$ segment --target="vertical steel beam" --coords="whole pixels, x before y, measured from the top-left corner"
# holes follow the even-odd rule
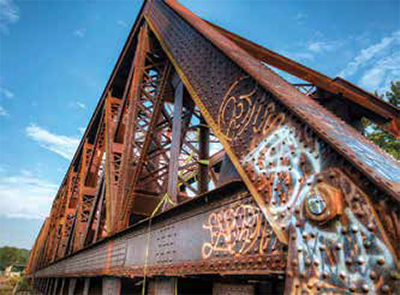
[[[209,177],[209,167],[208,163],[209,157],[209,138],[210,132],[209,128],[206,124],[206,122],[203,117],[201,117],[199,131],[199,155],[200,159],[199,164],[199,195],[208,191]]]
[[[53,279],[55,280],[53,286],[53,290],[52,294],[55,295],[57,295],[58,284],[60,279],[58,278]]]
[[[46,283],[44,291],[45,294],[50,294],[52,279],[50,278],[46,278]]]
[[[177,293],[177,278],[157,278],[150,281],[148,290],[147,294],[150,295],[176,295]]]
[[[169,172],[168,187],[167,192],[171,199],[175,202],[177,202],[177,187],[178,181],[179,159],[181,144],[182,122],[183,93],[183,83],[180,81],[177,85],[175,91],[175,95],[173,115],[172,138],[171,157],[170,155]]]
[[[139,111],[138,103],[139,99],[141,81],[142,81],[145,68],[145,63],[147,54],[149,47],[148,30],[147,25],[143,25],[140,30],[138,38],[138,43],[135,54],[134,65],[134,72],[127,98],[126,99],[129,104],[127,112],[127,119],[126,130],[124,136],[124,147],[122,155],[122,160],[120,170],[120,179],[119,179],[117,196],[113,196],[107,191],[106,199],[107,209],[112,219],[108,219],[107,230],[111,233],[118,229],[121,223],[123,224],[130,217],[125,215],[120,216],[120,213],[124,212],[124,207],[131,196],[128,195],[129,185],[130,184],[133,166],[131,162],[133,154],[133,141],[135,134],[135,120],[137,120],[137,114]]]
[[[47,281],[44,277],[42,280],[41,278],[41,282],[40,287],[41,292],[45,293],[45,289]]]
[[[154,134],[156,126],[160,119],[161,115],[161,111],[163,106],[164,100],[165,89],[167,85],[167,79],[169,75],[172,68],[171,64],[166,63],[163,70],[162,69],[161,81],[158,86],[158,92],[155,100],[154,107],[145,139],[137,161],[134,161],[137,163],[132,177],[132,183],[128,194],[134,196],[134,191],[138,183],[139,177],[141,173],[145,163],[148,156],[148,152],[155,134]],[[132,201],[126,209],[131,210],[132,205]]]
[[[83,295],[87,295],[89,294],[90,282],[90,278],[85,278],[84,285]]]
[[[120,294],[121,290],[121,280],[120,278],[112,277],[103,277],[102,282],[102,295],[116,295]]]
[[[43,279],[39,278],[37,283],[37,287],[40,292],[44,291],[43,290]]]
[[[98,240],[100,229],[101,231],[102,219],[102,218],[106,218],[102,216],[102,212],[104,208],[103,209],[104,203],[105,194],[103,191],[102,194],[100,195],[99,206],[99,213],[97,222],[93,239],[93,243],[94,243]],[[104,186],[106,186],[106,184],[103,185],[103,190],[105,189]]]
[[[75,293],[75,289],[77,281],[77,279],[75,278],[70,278],[69,280],[68,291],[68,295],[74,295]]]
[[[62,278],[62,280],[60,290],[59,295],[63,295],[64,294],[64,290],[66,278]]]
[[[83,237],[82,246],[84,246],[89,242],[88,239],[88,235],[93,225],[93,222],[95,218],[97,210],[99,206],[99,203],[102,198],[104,194],[105,186],[105,180],[103,175],[100,181],[99,188],[93,201],[93,202],[90,214]],[[98,225],[101,222],[99,221],[101,220],[97,220]],[[97,229],[97,224],[96,226],[96,231]],[[91,239],[94,240],[95,238]],[[101,215],[99,218],[100,219]]]

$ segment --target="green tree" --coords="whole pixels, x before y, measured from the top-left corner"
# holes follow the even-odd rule
[[[384,150],[390,154],[397,159],[400,160],[400,141],[393,136],[389,134],[381,128],[372,123],[365,119],[365,134],[367,138],[368,138]],[[386,92],[386,94],[382,96],[383,99],[396,106],[400,108],[400,81],[396,81],[391,83],[390,90]]]
[[[0,248],[0,268],[5,268],[11,265],[26,265],[29,255],[29,251],[25,249],[21,249],[14,247],[10,247],[7,246]]]

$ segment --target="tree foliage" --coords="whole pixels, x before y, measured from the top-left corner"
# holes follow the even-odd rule
[[[26,265],[28,260],[29,254],[29,250],[25,249],[21,249],[14,247],[5,246],[0,248],[0,269],[3,269],[11,265]]]
[[[364,126],[365,124],[365,134],[367,138],[368,138],[380,147],[397,159],[400,160],[400,141],[379,127],[366,120]],[[382,98],[395,106],[400,107],[400,81],[391,82],[391,86],[390,90],[385,93]]]

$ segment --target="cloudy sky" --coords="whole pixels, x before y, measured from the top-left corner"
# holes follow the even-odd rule
[[[98,100],[141,5],[141,1],[70,1],[0,0],[0,246],[7,245],[30,248],[45,217],[48,213],[52,200]],[[300,1],[182,0],[181,2],[199,15],[228,29],[318,70],[329,76],[341,76],[371,91],[385,92],[392,80],[400,78],[400,1],[365,1],[357,0],[345,1]]]

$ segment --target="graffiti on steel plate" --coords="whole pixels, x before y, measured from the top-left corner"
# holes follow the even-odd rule
[[[284,122],[285,116],[283,113],[277,112],[275,104],[271,102],[267,104],[260,103],[264,98],[266,94],[265,91],[261,100],[257,100],[257,97],[262,90],[257,84],[249,83],[250,79],[249,77],[243,77],[233,83],[227,92],[220,107],[218,119],[218,124],[225,139],[229,141],[243,134],[250,124],[253,128],[253,132],[257,132],[263,134],[267,134],[274,126],[278,126]]]
[[[210,213],[206,223],[202,225],[204,229],[210,232],[210,241],[203,244],[202,249],[202,258],[206,259],[216,254],[224,254],[236,256],[247,254],[270,254],[278,249],[278,242],[272,230],[257,205],[252,202],[248,203],[236,204]]]
[[[323,144],[308,130],[298,125],[281,113],[272,101],[266,101],[266,94],[243,78],[233,83],[224,99],[219,112],[219,125],[224,135],[229,140],[244,134],[249,125],[253,127],[253,131],[264,136],[260,142],[260,136],[255,136],[251,150],[241,161],[257,190],[265,199],[269,213],[269,221],[273,222],[287,236],[290,251],[288,270],[292,278],[290,285],[294,292],[336,291],[363,292],[387,292],[394,290],[398,273],[395,261],[395,255],[368,196],[350,179],[328,159],[331,155],[323,148]],[[203,245],[203,257],[207,257],[216,251],[224,251],[234,254],[245,252],[251,248],[254,238],[261,234],[258,225],[252,226],[253,232],[245,231],[247,223],[240,224],[235,217],[241,211],[250,216],[255,215],[248,221],[256,224],[262,211],[243,207],[212,214],[204,228],[210,230],[212,241]]]

